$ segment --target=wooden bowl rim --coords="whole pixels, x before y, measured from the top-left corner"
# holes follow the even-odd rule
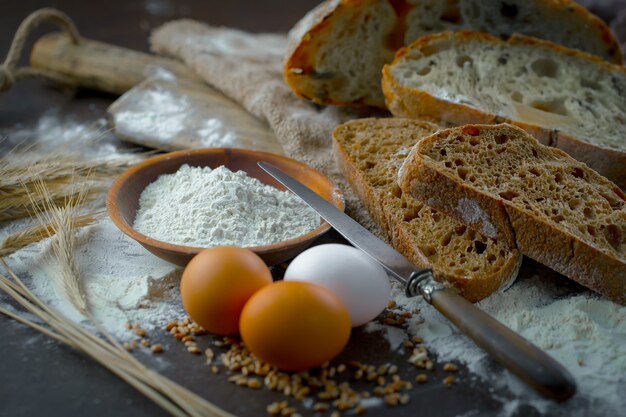
[[[343,194],[336,184],[322,172],[304,163],[285,156],[268,152],[234,148],[200,148],[196,149],[175,151],[152,157],[129,168],[120,175],[113,183],[107,195],[107,209],[109,216],[115,225],[125,234],[143,245],[154,247],[162,250],[189,255],[193,255],[207,248],[179,245],[161,241],[150,237],[137,231],[125,220],[116,208],[118,204],[113,204],[117,197],[121,188],[133,174],[149,166],[153,166],[164,160],[196,154],[238,153],[257,157],[260,162],[265,154],[273,159],[278,159],[290,164],[297,164],[305,170],[314,172],[322,178],[331,191],[331,203],[341,211],[345,211],[345,202]],[[309,232],[298,237],[268,245],[252,246],[243,247],[259,254],[264,254],[299,245],[316,238],[327,232],[331,227],[320,215],[321,225]]]

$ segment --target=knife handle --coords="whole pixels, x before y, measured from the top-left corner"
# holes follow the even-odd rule
[[[417,273],[409,281],[407,287],[407,295],[414,295],[418,292],[422,294],[426,300],[467,335],[480,347],[487,352],[498,362],[542,395],[559,401],[563,401],[571,397],[576,391],[576,383],[569,371],[546,353],[459,295],[452,289],[445,287],[434,280],[431,271],[425,270]]]

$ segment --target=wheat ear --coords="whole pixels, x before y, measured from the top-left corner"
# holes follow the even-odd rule
[[[52,223],[38,224],[6,236],[0,245],[0,257],[6,257],[32,244],[49,237],[54,234],[53,226]],[[72,220],[75,228],[81,228],[93,224],[96,220],[102,216],[102,212],[96,212],[75,216]]]
[[[227,417],[232,416],[223,410],[170,380],[144,366],[106,332],[91,313],[87,298],[82,288],[79,271],[73,257],[74,247],[75,211],[81,200],[80,193],[75,200],[69,201],[62,207],[55,206],[47,199],[46,211],[36,213],[40,221],[46,220],[50,227],[41,226],[49,235],[54,236],[53,251],[60,265],[59,278],[66,295],[73,305],[91,321],[108,340],[107,342],[68,319],[45,304],[30,291],[4,261],[0,259],[12,278],[12,281],[0,274],[0,287],[23,307],[44,321],[52,329],[49,330],[23,317],[19,317],[18,321],[30,326],[64,343],[80,349],[150,398],[173,415],[179,416],[200,417],[204,416]],[[38,193],[44,196],[48,195],[44,183],[40,182],[37,186]],[[0,313],[15,318],[16,314],[1,308]]]

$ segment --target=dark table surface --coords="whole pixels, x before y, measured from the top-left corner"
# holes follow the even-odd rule
[[[157,416],[167,414],[132,388],[90,360],[2,316],[0,322],[0,416],[84,416]],[[166,21],[182,17],[188,17],[213,24],[231,26],[255,32],[285,32],[308,10],[316,4],[316,0],[281,1],[259,0],[143,0],[58,0],[54,1],[16,0],[3,2],[0,18],[0,54],[5,53],[15,30],[22,19],[37,8],[51,5],[67,12],[74,20],[83,36],[144,51],[148,49],[147,40],[150,30]],[[0,95],[0,129],[22,126],[33,126],[46,111],[53,107],[77,120],[91,121],[104,116],[106,107],[116,98],[90,91],[64,92],[49,88],[41,79],[18,82],[13,89]],[[182,350],[169,349],[168,360],[175,365],[162,370],[166,375],[197,392],[233,413],[250,416],[265,415],[264,406],[270,402],[283,399],[280,395],[264,391],[243,391],[223,378],[213,377],[207,372],[198,370],[201,362],[192,360]],[[449,391],[439,384],[422,387],[413,392],[409,406],[390,409],[384,407],[368,410],[368,415],[390,415],[455,416],[474,410],[481,410],[476,415],[493,415],[501,408],[491,399],[488,391],[461,369],[460,378],[463,383]],[[343,356],[376,362],[386,361],[389,350],[384,339],[377,335],[357,331]],[[406,358],[393,354],[391,360],[401,365],[406,362]],[[597,9],[605,18],[615,16],[611,10]],[[328,241],[339,241],[339,237],[331,233],[324,238]],[[32,39],[51,29],[44,25]],[[519,415],[528,415],[529,410],[521,409]],[[150,364],[150,357],[142,358]],[[415,376],[407,371],[406,377]]]

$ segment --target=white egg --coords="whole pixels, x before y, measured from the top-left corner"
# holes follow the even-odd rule
[[[313,247],[303,252],[292,261],[285,272],[284,280],[295,280],[308,281],[326,287],[335,293],[345,304],[350,314],[352,327],[367,323],[381,313],[387,305],[391,290],[389,280],[385,271],[378,263],[363,252],[351,246],[339,244],[326,244]]]

